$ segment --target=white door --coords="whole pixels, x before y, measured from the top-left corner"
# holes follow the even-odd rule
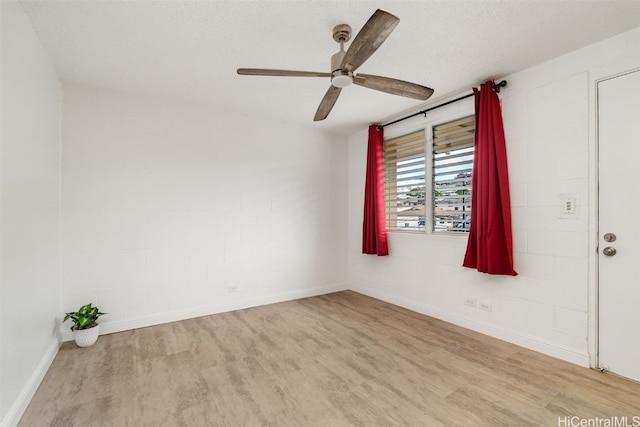
[[[622,376],[640,381],[640,70],[598,82],[597,86],[598,106],[599,217],[598,250],[599,267],[598,292],[598,345],[599,349],[598,362],[600,366]]]

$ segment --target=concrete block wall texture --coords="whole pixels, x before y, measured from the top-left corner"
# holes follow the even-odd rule
[[[499,277],[482,274],[461,267],[466,245],[466,237],[389,233],[390,255],[387,259],[363,256],[359,249],[362,199],[366,150],[366,131],[350,136],[349,155],[349,282],[352,289],[585,366],[594,362],[595,272],[596,201],[595,86],[598,79],[640,67],[640,28],[508,76],[500,76],[510,84],[500,93],[508,154],[512,208],[514,255],[517,277]],[[430,126],[473,113],[473,103],[469,99],[386,128],[386,136],[392,137],[420,129],[430,130]],[[577,197],[577,214],[570,219],[561,218],[561,197],[567,194]],[[465,297],[491,301],[492,312],[464,305]]]
[[[347,279],[346,242],[347,229],[346,182],[347,144],[345,137],[174,102],[72,84],[64,84],[62,147],[62,308],[71,309],[91,300],[109,314],[102,320],[106,331],[134,327],[140,320],[149,324],[165,321],[168,315],[176,319],[253,304],[328,292],[345,288]]]

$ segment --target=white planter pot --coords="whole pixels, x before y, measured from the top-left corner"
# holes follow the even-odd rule
[[[96,342],[99,335],[99,324],[91,328],[79,330],[74,330],[74,337],[76,344],[80,347],[88,347],[92,345]]]

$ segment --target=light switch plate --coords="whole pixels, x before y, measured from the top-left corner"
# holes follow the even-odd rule
[[[578,194],[568,193],[563,194],[559,194],[559,206],[560,210],[559,219],[578,219],[578,204],[577,206],[578,198]]]

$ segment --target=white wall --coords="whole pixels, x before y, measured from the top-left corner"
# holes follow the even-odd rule
[[[110,314],[102,318],[102,331],[109,332],[260,304],[335,291],[345,287],[347,278],[346,138],[301,128],[174,102],[117,93],[79,85],[65,84],[63,108],[62,188],[62,308],[67,311],[91,301]]]
[[[56,353],[59,345],[56,320],[59,316],[59,206],[60,162],[59,147],[60,125],[60,85],[55,70],[40,45],[18,2],[1,1],[2,38],[1,55],[1,86],[2,92],[0,217],[1,221],[0,294],[0,419],[3,425],[15,425]]]
[[[510,175],[516,277],[489,276],[461,267],[467,240],[458,236],[410,235],[391,232],[389,238],[391,256],[384,258],[361,255],[360,250],[367,135],[364,131],[349,137],[349,278],[352,289],[585,366],[594,363],[596,202],[595,145],[595,103],[593,94],[596,79],[640,66],[640,28],[506,77],[509,85],[501,93]],[[468,100],[431,112],[426,120],[420,117],[385,128],[386,136],[394,136],[473,112],[472,100]],[[578,198],[578,214],[576,219],[560,219],[560,193],[576,194]],[[494,310],[490,312],[464,306],[464,297],[489,300]]]

